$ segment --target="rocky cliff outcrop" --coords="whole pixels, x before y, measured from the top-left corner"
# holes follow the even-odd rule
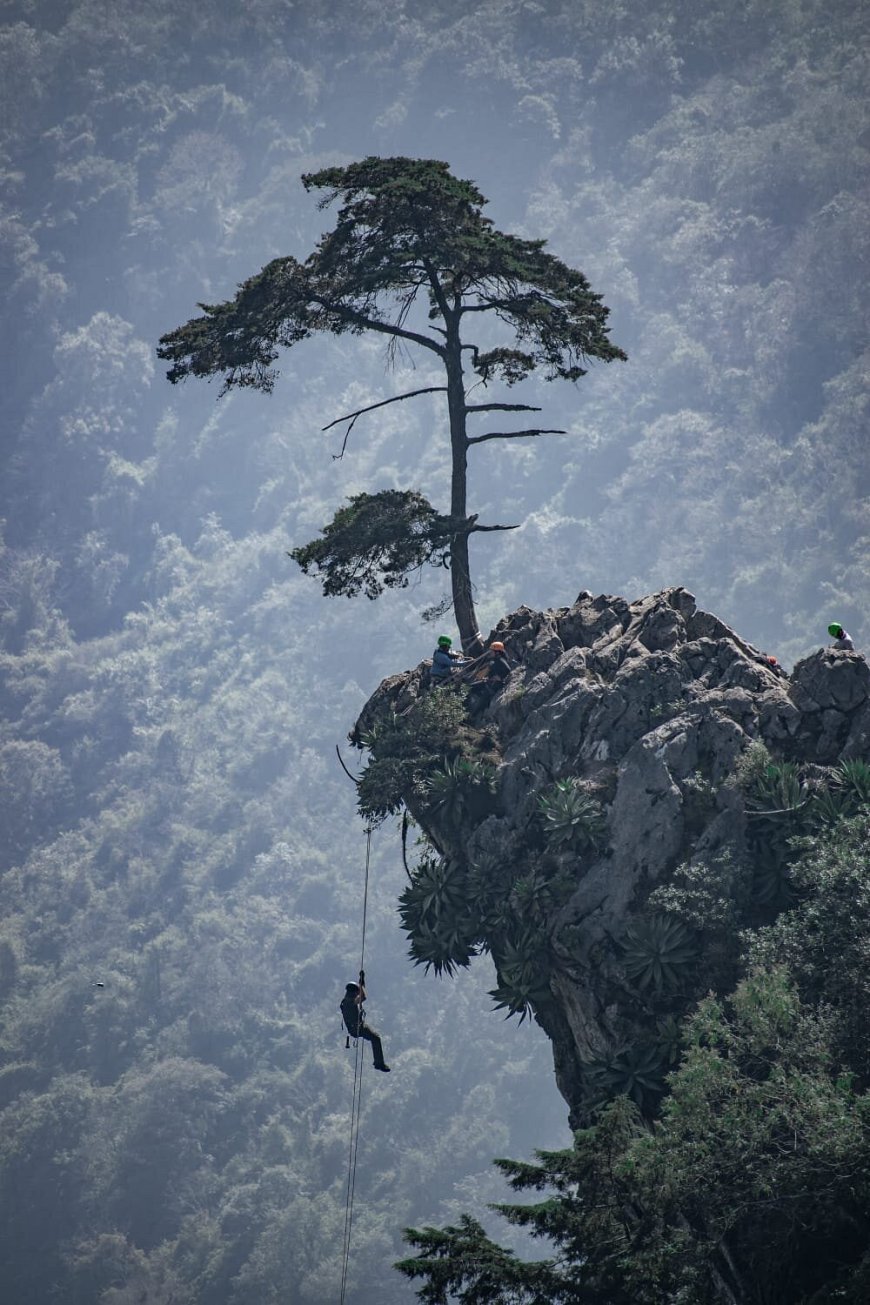
[[[549,897],[544,930],[551,959],[546,969],[546,999],[533,1001],[534,1014],[553,1040],[557,1079],[576,1122],[588,1100],[591,1068],[611,1066],[654,1027],[662,972],[649,969],[647,992],[627,978],[625,941],[639,922],[647,922],[646,947],[656,963],[648,922],[658,919],[677,955],[686,938],[649,900],[679,872],[684,882],[694,866],[719,867],[724,878],[752,860],[752,806],[735,775],[752,744],[799,775],[801,799],[840,762],[870,757],[870,670],[861,655],[824,649],[798,664],[790,676],[715,617],[697,608],[692,594],[677,587],[634,602],[582,592],[572,607],[540,612],[521,607],[491,633],[503,641],[515,671],[478,725],[491,732],[498,756],[489,803],[459,810],[421,800],[419,784],[403,796],[447,865],[516,867],[516,877],[535,875],[564,887]],[[427,676],[424,666],[386,680],[369,701],[356,727],[357,740],[379,721],[409,712],[423,691]],[[564,803],[563,833],[574,809],[583,833],[583,797],[600,818],[596,835],[547,843],[541,832],[548,794]],[[491,945],[497,971],[504,955]],[[667,943],[660,944],[660,960],[667,964]]]

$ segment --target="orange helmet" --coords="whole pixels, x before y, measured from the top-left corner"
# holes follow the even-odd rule
[[[500,641],[493,641],[490,645],[490,649],[495,651],[504,652],[505,648],[504,643]]]

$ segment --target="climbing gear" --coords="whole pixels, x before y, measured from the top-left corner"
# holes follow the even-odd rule
[[[505,652],[505,646],[503,642],[499,641],[493,641],[490,645],[490,649],[496,651],[501,652]]]
[[[439,647],[448,648],[452,646],[452,639],[447,636],[443,635],[438,637],[437,643]]]
[[[362,1038],[354,1038],[355,1050],[354,1077],[349,1142],[342,1271],[340,1293],[340,1305],[345,1304],[353,1219],[353,1210],[359,1136],[362,1088]],[[365,943],[372,828],[369,824],[366,829],[366,851],[360,965],[359,969],[361,983],[364,975]],[[357,1023],[358,1030],[362,1022],[362,1009],[360,1008]]]
[[[840,638],[843,632],[843,627],[838,623],[830,623],[827,628],[828,633],[833,637]]]

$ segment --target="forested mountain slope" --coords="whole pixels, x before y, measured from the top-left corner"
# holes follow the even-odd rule
[[[358,957],[363,837],[333,751],[376,684],[429,652],[433,634],[418,615],[442,596],[438,575],[372,604],[326,604],[286,556],[351,492],[423,479],[435,499],[447,486],[437,404],[394,408],[356,430],[346,456],[321,428],[338,414],[430,381],[403,356],[387,371],[379,348],[355,339],[310,344],[287,359],[274,396],[169,389],[154,359],[158,336],[273,256],[310,249],[323,221],[297,181],[302,172],[374,153],[442,158],[489,194],[493,219],[583,268],[603,293],[630,363],[562,390],[527,381],[521,395],[571,437],[487,454],[470,489],[477,510],[524,524],[508,538],[480,545],[473,559],[480,616],[493,627],[509,610],[570,604],[581,587],[635,596],[682,583],[745,638],[789,664],[817,648],[833,618],[867,646],[866,17],[859,0],[723,4],[475,3],[119,0],[8,3],[0,33],[3,312],[0,806],[2,814],[0,1197],[7,1212],[0,1255],[3,1292],[24,1305],[58,1302],[251,1302],[331,1300],[338,1278],[350,1080],[335,1006]],[[383,1029],[395,1071],[366,1098],[352,1289],[358,1303],[412,1300],[412,1288],[391,1272],[403,1223],[444,1221],[504,1194],[487,1162],[569,1140],[543,1033],[490,1011],[491,964],[483,959],[455,985],[435,984],[410,966],[394,909],[405,880],[391,824],[377,840],[371,909],[370,1016]]]

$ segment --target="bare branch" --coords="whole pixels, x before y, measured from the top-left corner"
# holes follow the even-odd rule
[[[471,527],[468,533],[483,532],[508,531],[520,528],[520,524],[510,525],[505,525],[498,524],[494,525],[475,525]]]
[[[435,387],[427,387],[390,398],[362,408],[336,419],[322,428],[323,433],[345,421],[354,421],[359,416],[392,403],[429,393],[446,391],[446,386],[439,386]]]
[[[552,434],[563,435],[569,433],[564,430],[558,429],[529,429],[512,432],[492,432],[466,439],[468,445],[475,444],[495,439],[508,439],[534,437]]]
[[[497,403],[490,403],[486,404],[481,404],[465,405],[465,413],[495,411],[541,411],[540,406],[535,406],[523,404]]]

